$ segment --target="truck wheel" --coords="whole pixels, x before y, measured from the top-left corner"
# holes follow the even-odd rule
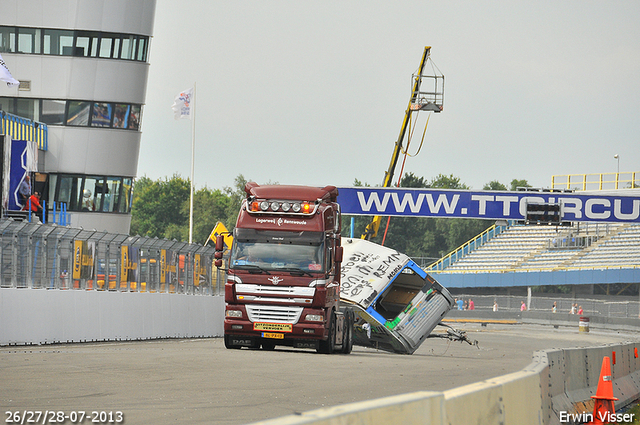
[[[353,317],[351,311],[347,311],[346,318],[346,324],[345,322],[346,329],[344,333],[343,345],[342,352],[344,354],[350,354],[352,350],[353,346]]]
[[[320,341],[317,350],[318,353],[327,354],[333,354],[335,348],[336,326],[336,321],[335,312],[332,311],[330,318],[329,337],[324,341]]]
[[[229,349],[239,349],[242,347],[240,346],[231,344],[231,336],[229,335],[224,335],[224,343],[226,348]]]

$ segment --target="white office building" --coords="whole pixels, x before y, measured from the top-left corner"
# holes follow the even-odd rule
[[[72,226],[128,234],[131,220],[131,192],[137,169],[149,64],[148,60],[156,5],[156,0],[0,0],[0,53],[14,77],[21,82],[19,88],[0,87],[0,110],[47,124],[48,128],[48,150],[39,150],[38,171],[33,178],[35,190],[40,192],[49,209],[64,202]]]

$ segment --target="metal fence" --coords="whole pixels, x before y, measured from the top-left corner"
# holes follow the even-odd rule
[[[586,316],[594,314],[607,317],[624,318],[640,318],[640,301],[621,298],[608,297],[608,299],[600,299],[583,296],[574,298],[561,295],[554,297],[547,294],[540,296],[533,295],[529,301],[526,295],[517,296],[509,295],[472,295],[460,294],[454,296],[468,304],[469,299],[473,300],[475,310],[484,311],[491,311],[495,302],[498,306],[498,311],[520,311],[522,301],[529,305],[527,310],[553,312],[554,301],[556,305],[556,313],[571,314],[572,305],[581,308]]]
[[[214,248],[163,239],[118,234],[53,225],[46,225],[3,218],[0,222],[0,288],[16,288],[144,292],[213,295],[223,294],[225,277],[214,265]]]

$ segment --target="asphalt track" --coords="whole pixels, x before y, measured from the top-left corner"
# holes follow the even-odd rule
[[[323,407],[422,390],[442,391],[519,370],[529,364],[534,350],[597,345],[637,340],[640,334],[609,332],[579,333],[577,328],[554,328],[550,326],[457,324],[456,327],[467,330],[470,337],[479,341],[479,349],[462,343],[436,339],[427,340],[414,355],[398,355],[355,346],[352,355],[322,355],[309,351],[278,348],[274,351],[250,350],[226,350],[221,339],[166,340],[9,347],[0,347],[0,404],[5,424],[10,412],[39,411],[86,412],[87,417],[82,423],[91,423],[91,412],[106,412],[122,412],[125,424],[243,424]]]

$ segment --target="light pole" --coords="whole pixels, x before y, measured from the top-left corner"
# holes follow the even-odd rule
[[[619,181],[619,174],[620,170],[619,163],[619,155],[617,154],[615,154],[613,158],[617,160],[617,172],[615,180],[615,189],[618,189]]]

